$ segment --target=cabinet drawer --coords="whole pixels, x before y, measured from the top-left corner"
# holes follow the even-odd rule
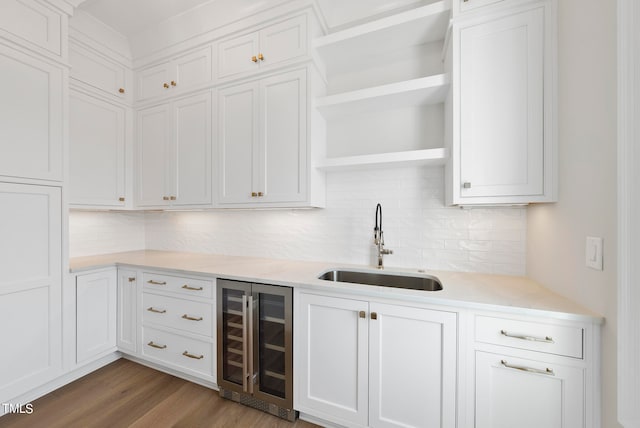
[[[157,295],[149,293],[143,293],[143,314],[142,318],[144,324],[152,323],[210,337],[212,337],[213,332],[214,316],[213,305],[211,304],[197,302]]]
[[[578,358],[583,358],[583,329],[578,327],[548,324],[484,316],[477,316],[475,322],[475,341],[486,343],[571,357]]]
[[[207,280],[185,277],[181,277],[145,272],[143,276],[144,289],[155,290],[159,290],[193,296],[207,298],[213,298],[213,280]]]
[[[213,376],[214,361],[214,344],[187,338],[178,335],[147,327],[143,327],[143,335],[142,354],[147,357],[162,361],[172,366],[193,371],[208,376]]]

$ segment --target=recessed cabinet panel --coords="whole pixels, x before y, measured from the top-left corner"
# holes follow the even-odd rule
[[[248,35],[235,38],[221,42],[218,47],[218,77],[222,78],[249,71],[256,70],[257,66],[256,62],[259,48],[258,35],[256,32]],[[256,61],[251,60],[256,56]]]
[[[307,35],[306,16],[304,15],[263,29],[260,33],[260,53],[262,53],[264,58],[261,62],[261,67],[264,67],[307,54]]]
[[[126,108],[72,90],[70,101],[70,109],[69,130],[70,134],[69,171],[70,203],[75,205],[124,206],[125,184],[125,128]]]
[[[12,35],[16,36],[18,41],[33,44],[57,55],[61,55],[61,38],[62,16],[38,2],[31,0],[2,0],[2,13],[0,13],[0,32],[7,32]]]
[[[220,161],[219,202],[224,203],[247,203],[251,202],[258,174],[255,168],[258,164],[259,149],[256,142],[259,137],[259,86],[257,82],[247,84],[225,89],[219,91],[219,157]]]
[[[9,48],[0,46],[0,70],[2,70],[3,92],[0,98],[0,169],[0,175],[27,178],[54,180],[62,180],[63,104],[62,99],[62,88],[63,74],[61,69],[48,64]]]
[[[126,98],[127,90],[125,80],[126,71],[125,67],[75,43],[70,44],[70,62],[72,66],[70,74],[70,77],[85,83],[109,96],[124,100]]]
[[[212,80],[212,69],[211,46],[206,46],[205,48],[189,53],[174,60],[175,77],[172,77],[175,83],[175,87],[179,89],[183,89],[196,86],[208,82]]]
[[[175,152],[176,162],[175,161],[176,190],[172,193],[177,197],[172,205],[208,204],[212,203],[211,178],[211,149],[212,145],[211,116],[211,95],[207,93],[175,102],[173,107]]]
[[[481,352],[476,352],[476,376],[475,407],[476,415],[475,428],[509,428],[513,427],[526,428],[577,428],[584,427],[584,372],[579,368]]]
[[[137,86],[136,91],[138,100],[142,100],[158,96],[165,95],[170,88],[170,63],[163,63],[137,72]]]
[[[171,137],[170,128],[171,117],[169,104],[139,111],[137,124],[138,128],[139,157],[138,162],[138,191],[137,206],[151,206],[168,205],[168,194],[165,190],[167,186],[165,180],[167,173],[169,152],[168,141]]]
[[[306,85],[305,72],[301,71],[282,75],[266,79],[261,82],[261,118],[264,143],[260,146],[263,152],[260,157],[261,161],[261,170],[259,176],[264,178],[264,184],[258,190],[264,193],[261,200],[266,202],[304,201],[306,197],[306,173],[307,168],[306,119]]]

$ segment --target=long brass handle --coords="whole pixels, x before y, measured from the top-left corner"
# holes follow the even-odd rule
[[[148,284],[157,285],[166,285],[167,283],[163,281],[159,281],[149,280],[147,282]]]
[[[257,57],[256,56],[252,56],[251,61],[255,63],[259,62],[258,61]]]
[[[544,370],[540,369],[523,366],[518,365],[514,365],[508,364],[508,362],[504,360],[501,360],[501,365],[507,368],[539,374],[547,375],[552,376],[556,376],[553,370],[549,368],[545,368]]]
[[[258,58],[259,60],[264,61],[264,57],[262,53],[259,53]]]
[[[201,317],[192,317],[186,314],[185,314],[181,317],[184,319],[194,321],[201,321],[204,319]]]
[[[166,313],[166,310],[162,309],[156,309],[152,307],[148,307],[150,308],[147,308],[147,311],[155,313],[163,314]]]
[[[181,354],[184,356],[194,359],[202,359],[205,357],[202,355],[197,356],[192,354],[187,351],[185,351]]]
[[[203,287],[192,287],[186,284],[181,287],[183,289],[194,291],[202,291],[203,289]]]
[[[547,343],[554,343],[554,342],[553,338],[549,336],[541,337],[519,334],[509,333],[505,330],[501,330],[500,333],[504,336],[523,340],[540,342]]]
[[[148,346],[159,349],[166,349],[167,347],[167,345],[160,345],[156,344],[152,341],[151,340],[148,344]]]
[[[244,373],[242,382],[243,384],[243,392],[248,392],[248,378],[246,375],[248,364],[248,354],[249,352],[247,334],[248,336],[248,318],[247,313],[248,309],[247,302],[247,295],[243,294],[242,297],[242,326],[243,330],[242,341],[242,347],[243,369],[243,373]]]
[[[253,349],[254,336],[253,315],[253,296],[249,295],[247,298],[248,316],[247,325],[248,323],[248,356],[252,356],[254,352]],[[253,394],[254,390],[253,383],[254,385],[253,376],[254,368],[253,362],[253,358],[249,357],[247,367],[246,366],[247,371],[248,393]]]

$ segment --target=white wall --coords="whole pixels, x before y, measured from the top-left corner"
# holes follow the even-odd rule
[[[616,9],[614,1],[586,0],[559,0],[559,200],[557,204],[529,207],[528,214],[527,272],[531,278],[605,316],[607,321],[603,328],[603,427],[610,428],[616,427],[616,292]],[[585,236],[604,237],[604,271],[595,271],[585,267]]]
[[[373,231],[376,203],[382,203],[386,246],[395,252],[385,258],[386,266],[406,267],[521,275],[525,273],[526,209],[520,208],[483,209],[464,210],[443,207],[443,168],[419,168],[381,169],[371,171],[330,173],[327,178],[327,208],[311,210],[233,210],[200,212],[148,213],[146,217],[146,245],[148,249],[172,250],[304,260],[332,261],[339,263],[371,264]]]

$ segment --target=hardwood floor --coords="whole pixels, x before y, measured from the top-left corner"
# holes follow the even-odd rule
[[[146,427],[163,428],[234,427],[309,428],[317,426],[300,420],[293,423],[219,397],[218,392],[132,362],[123,358],[33,402],[33,414],[10,414],[0,417],[0,427],[23,428],[41,428],[102,427],[109,428],[132,427],[141,428]]]

